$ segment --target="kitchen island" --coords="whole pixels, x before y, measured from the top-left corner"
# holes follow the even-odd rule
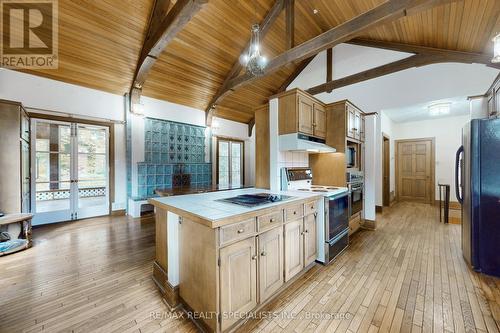
[[[317,207],[321,198],[318,194],[308,193],[271,192],[276,195],[291,196],[284,200],[251,207],[238,205],[219,200],[241,195],[263,193],[272,194],[267,190],[250,188],[236,190],[149,199],[156,208],[156,257],[152,276],[168,304],[175,308],[181,304],[188,310],[198,314],[197,324],[205,331],[216,332],[230,331],[239,326],[248,313],[259,309],[282,291],[295,279],[314,265],[317,256],[318,232]]]

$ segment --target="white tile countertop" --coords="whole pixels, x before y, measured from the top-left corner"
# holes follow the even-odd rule
[[[150,198],[149,202],[157,207],[182,215],[185,213],[196,216],[213,224],[213,227],[217,227],[219,221],[228,219],[242,215],[253,213],[271,208],[275,206],[285,205],[310,198],[321,198],[320,194],[307,192],[273,191],[255,188],[247,188],[243,189],[176,196],[168,197]],[[249,207],[225,202],[217,201],[218,200],[233,197],[244,194],[256,194],[259,193],[266,193],[291,196],[291,198],[285,200],[253,207]]]

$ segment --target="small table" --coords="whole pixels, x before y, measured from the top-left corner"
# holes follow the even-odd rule
[[[12,214],[7,214],[0,218],[0,226],[3,225],[18,223],[21,225],[21,231],[19,235],[13,235],[13,239],[19,238],[27,240],[26,246],[22,249],[30,248],[32,245],[32,225],[31,221],[34,214],[24,213],[14,213]]]
[[[450,185],[448,184],[444,184],[438,183],[439,193],[439,202],[440,220],[441,223],[442,219],[443,214],[444,216],[444,223],[449,223],[449,214],[450,192]],[[442,212],[442,206],[444,206],[444,215]],[[444,204],[443,201],[443,195],[444,197]]]

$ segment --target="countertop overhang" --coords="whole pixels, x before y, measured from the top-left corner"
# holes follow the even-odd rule
[[[149,199],[149,203],[157,207],[184,217],[190,218],[196,222],[215,228],[241,220],[248,216],[249,218],[261,213],[264,214],[269,211],[273,210],[278,206],[285,206],[302,201],[313,200],[317,200],[322,197],[320,194],[307,192],[271,191],[266,189],[252,188],[232,190],[187,195],[153,198]],[[218,201],[218,200],[245,194],[255,194],[257,193],[268,193],[291,196],[290,199],[253,207],[249,207]]]

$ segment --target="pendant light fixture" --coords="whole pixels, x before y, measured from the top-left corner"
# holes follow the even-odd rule
[[[492,40],[494,44],[494,56],[491,61],[493,63],[500,63],[500,33],[496,35]]]
[[[267,64],[267,59],[260,54],[260,28],[258,23],[254,23],[251,28],[251,40],[250,45],[248,49],[248,53],[243,55],[241,59],[242,64],[246,67],[246,72],[252,75],[256,76],[260,76],[264,74],[264,70]],[[255,7],[255,13],[254,17],[256,21],[256,5],[254,1]]]

